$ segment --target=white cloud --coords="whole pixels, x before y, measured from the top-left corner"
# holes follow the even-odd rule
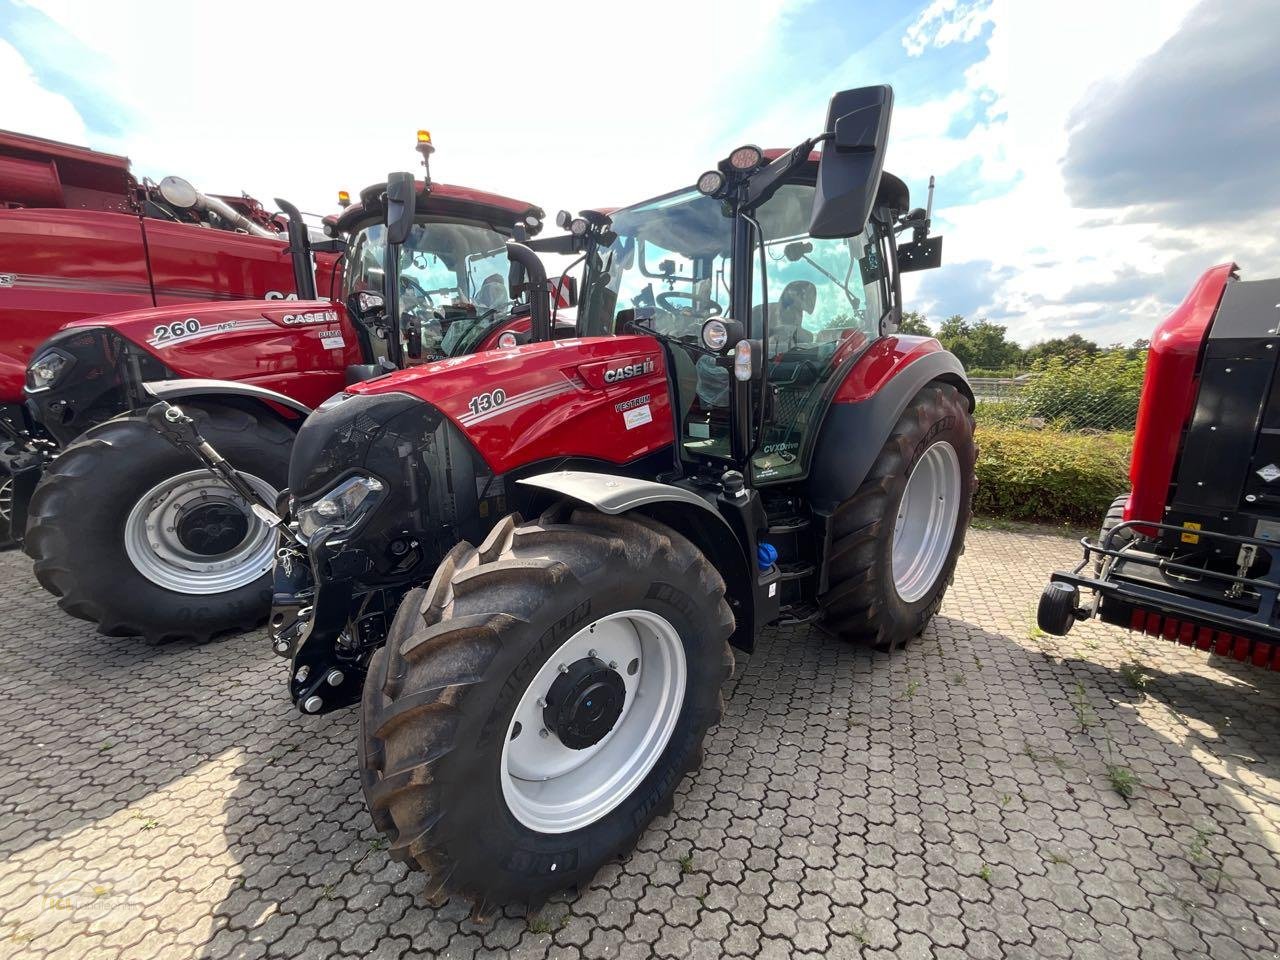
[[[419,126],[431,129],[438,149],[431,166],[435,178],[509,194],[554,209],[624,203],[689,182],[725,150],[716,133],[724,121],[723,105],[747,77],[780,53],[776,46],[787,4],[782,0],[699,4],[665,0],[638,9],[597,3],[551,9],[520,2],[418,5],[377,0],[351,6],[233,1],[219,4],[215,17],[196,5],[170,4],[158,20],[152,4],[37,0],[33,3],[77,39],[110,58],[112,70],[95,81],[136,120],[120,141],[99,145],[129,153],[138,172],[155,177],[177,172],[211,193],[246,190],[262,199],[285,195],[305,209],[331,212],[339,187],[355,191],[397,169],[418,169],[412,134]]]
[[[35,133],[55,139],[83,144],[87,139],[87,131],[83,120],[68,99],[42,88],[31,68],[19,51],[6,41],[0,40],[0,90],[5,91],[0,98],[0,128],[25,133]]]
[[[960,42],[967,42],[977,39],[981,34],[983,27],[992,20],[990,0],[979,0],[967,3],[962,0],[933,0],[908,28],[901,43],[910,56],[918,56],[930,47],[941,47]]]

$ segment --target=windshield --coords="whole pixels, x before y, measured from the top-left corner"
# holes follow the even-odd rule
[[[758,244],[752,249],[752,310],[744,320],[750,337],[760,338],[766,302],[770,331],[764,357],[770,383],[763,435],[757,436],[751,465],[756,481],[770,483],[799,476],[825,407],[824,399],[843,363],[878,335],[887,302],[881,238],[873,226],[852,238],[826,239],[807,235],[815,188],[808,183],[790,183],[778,190],[756,213],[764,241],[763,273]],[[684,456],[697,460],[730,456],[730,367],[698,348],[701,328],[707,317],[727,315],[731,304],[730,273],[733,222],[722,203],[688,189],[617,212],[613,218],[614,243],[598,248],[587,272],[579,320],[584,336],[615,334],[620,312],[631,309],[668,342]]]
[[[402,248],[400,258],[400,306],[402,314],[420,327],[425,358],[452,356],[467,352],[483,338],[485,332],[511,315],[513,305],[507,283],[507,261],[504,236],[487,226],[450,222],[416,222]],[[372,224],[356,233],[349,247],[345,275],[346,295],[357,292],[383,293],[386,232],[383,224]]]
[[[614,243],[596,249],[596,262],[586,270],[586,285],[579,314],[580,331],[587,336],[613,334],[618,311],[634,308],[650,308],[653,318],[649,322],[657,332],[674,336],[696,335],[707,316],[729,312],[729,265],[732,237],[732,220],[724,215],[721,204],[690,189],[620,211],[613,218]]]

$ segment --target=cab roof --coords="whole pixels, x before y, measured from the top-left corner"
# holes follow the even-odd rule
[[[501,233],[509,234],[515,222],[528,216],[545,217],[542,208],[528,202],[472,188],[431,181],[429,186],[420,180],[415,180],[415,215],[477,221],[488,224]],[[383,182],[367,187],[361,191],[359,200],[339,214],[326,217],[324,223],[336,233],[349,233],[370,221],[381,219],[385,213],[384,199],[387,184]]]

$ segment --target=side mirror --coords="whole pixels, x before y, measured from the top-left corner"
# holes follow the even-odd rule
[[[401,245],[407,240],[414,221],[416,188],[412,174],[407,172],[389,173],[386,190],[386,207],[385,220],[388,244]]]
[[[565,275],[549,281],[549,290],[556,306],[560,308],[571,308],[577,306],[579,294],[578,282],[577,277]]]
[[[412,359],[420,359],[423,355],[421,328],[419,322],[415,320],[408,323],[406,331],[406,338],[407,342],[406,349],[407,356]]]
[[[817,238],[843,238],[862,233],[875,201],[880,182],[893,105],[893,90],[887,85],[878,85],[839,92],[830,101],[826,130],[831,139],[823,146],[812,210],[809,234]]]

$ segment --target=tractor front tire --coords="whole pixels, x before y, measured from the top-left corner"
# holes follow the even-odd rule
[[[632,849],[651,818],[670,809],[677,785],[701,764],[703,739],[722,712],[721,686],[734,667],[727,641],[734,625],[721,576],[698,549],[676,531],[644,517],[620,517],[581,509],[550,511],[534,524],[502,519],[478,549],[462,542],[446,555],[429,586],[411,591],[402,603],[384,646],[372,658],[361,709],[361,777],[373,824],[391,840],[391,856],[431,875],[430,898],[459,894],[472,900],[479,915],[496,905],[520,903],[536,907],[561,888],[586,885],[603,863]]]
[[[140,636],[151,642],[178,640],[206,641],[216,634],[253,627],[266,616],[270,603],[270,568],[275,548],[275,532],[260,522],[225,484],[211,476],[191,454],[174,448],[138,416],[126,416],[93,427],[52,461],[32,496],[23,548],[34,560],[34,572],[41,585],[58,598],[61,609],[94,624],[106,636]],[[198,420],[201,433],[269,499],[285,486],[293,432],[268,414],[221,406],[183,405]]]
[[[835,510],[831,518],[828,590],[819,597],[827,628],[846,639],[870,644],[889,651],[919,634],[939,608],[963,547],[971,512],[977,452],[968,400],[952,385],[935,381],[924,387],[906,407],[859,488]]]

